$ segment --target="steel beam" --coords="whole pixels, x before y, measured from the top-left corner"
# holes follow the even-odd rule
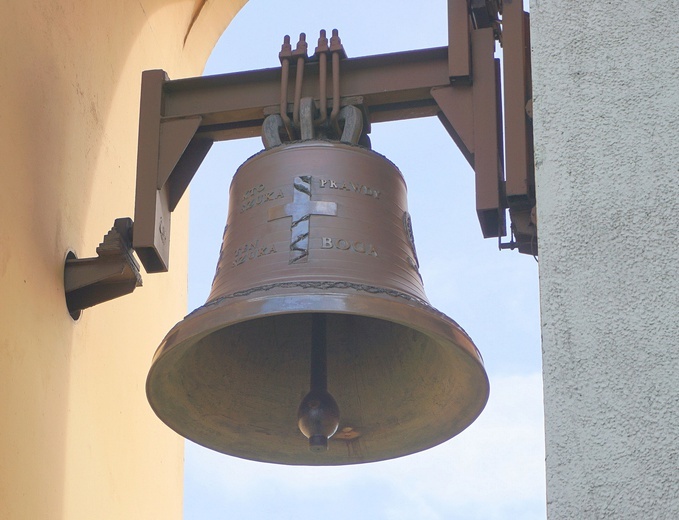
[[[184,118],[201,115],[202,121],[197,133],[214,141],[236,139],[259,134],[264,118],[271,113],[279,113],[281,67],[276,68],[167,81],[162,88],[163,108],[162,119]],[[436,114],[436,103],[430,93],[432,88],[449,85],[448,58],[447,47],[436,48],[346,59],[341,62],[342,71],[340,90],[343,98],[361,96],[372,121],[388,121],[400,119],[403,108],[408,107],[412,118]],[[302,97],[317,97],[319,92],[317,62],[306,63]]]
[[[148,272],[162,272],[168,269],[171,214],[213,142],[260,135],[263,122],[268,115],[280,112],[280,67],[267,69],[170,81],[162,70],[148,71],[143,74],[138,158],[137,200],[135,214],[134,247]],[[451,134],[464,136],[463,154],[474,165],[474,136],[486,134],[490,120],[487,116],[471,118],[473,86],[461,84],[455,87],[458,95],[446,97],[445,108],[439,105],[433,93],[450,87],[449,49],[442,47],[341,60],[341,104],[359,102],[370,123],[439,115]],[[315,97],[319,93],[317,62],[305,64],[305,80],[301,97]],[[487,90],[487,82],[479,82],[479,87]],[[495,171],[490,174],[491,179],[503,173]],[[483,128],[474,129],[483,120]],[[489,57],[492,64],[492,43]]]

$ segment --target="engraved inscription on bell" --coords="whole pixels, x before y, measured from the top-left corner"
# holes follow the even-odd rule
[[[244,193],[242,200],[241,209],[240,208],[241,213],[265,203],[273,201],[284,197],[282,189],[268,190],[263,184],[259,184],[258,186],[251,188]]]
[[[366,254],[370,256],[377,257],[377,252],[375,248],[372,244],[361,241],[355,241],[347,240],[342,238],[322,237],[321,242],[321,249],[336,249],[344,251],[352,251],[357,253]]]
[[[251,260],[272,254],[277,252],[275,244],[261,245],[258,239],[253,243],[248,243],[244,244],[235,251],[234,255],[234,259],[232,263],[232,267],[235,267],[244,263],[249,260]]]
[[[292,144],[270,149],[253,156],[235,174],[230,191],[229,221],[211,297],[220,297],[257,286],[278,287],[282,284],[351,283],[345,287],[373,285],[389,290],[404,291],[417,299],[425,300],[407,207],[405,182],[397,168],[382,156],[366,149],[342,144],[310,141]]]
[[[318,201],[311,201],[312,195],[311,189],[312,183],[312,176],[299,176],[294,179],[293,203],[274,207],[269,210],[269,222],[287,217],[292,217],[291,226],[290,256],[289,263],[306,262],[309,255],[309,230],[311,215],[318,215],[337,216],[337,206],[336,202]]]
[[[352,181],[342,181],[323,178],[319,180],[319,187],[321,188],[338,190],[361,194],[369,196],[379,200],[381,191],[361,183]]]

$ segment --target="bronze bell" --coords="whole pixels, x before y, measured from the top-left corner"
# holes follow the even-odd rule
[[[360,145],[314,140],[279,145],[253,156],[240,167],[231,183],[228,219],[217,269],[208,301],[174,327],[157,350],[147,381],[147,396],[156,414],[180,435],[214,450],[246,459],[296,465],[339,465],[385,460],[424,450],[450,439],[471,424],[484,408],[490,389],[480,354],[466,333],[455,322],[428,304],[420,276],[406,200],[406,185],[400,172],[388,159]]]

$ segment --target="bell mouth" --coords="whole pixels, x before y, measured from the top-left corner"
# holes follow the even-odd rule
[[[148,400],[158,417],[179,434],[201,445],[223,453],[250,460],[293,465],[343,465],[386,460],[425,450],[452,438],[471,424],[482,411],[489,396],[489,384],[480,354],[465,332],[452,320],[426,303],[411,297],[396,298],[391,294],[341,289],[319,291],[306,288],[271,295],[264,290],[209,302],[189,315],[169,332],[157,351],[146,384]],[[311,313],[325,313],[327,318],[328,391],[335,397],[341,412],[337,433],[328,440],[328,451],[313,452],[297,426],[297,407],[308,391]]]
[[[474,421],[487,402],[489,388],[481,357],[468,336],[455,322],[428,305],[419,269],[403,177],[394,164],[374,152],[341,143],[321,143],[313,141],[272,148],[247,160],[235,174],[229,192],[229,214],[209,301],[173,328],[157,350],[147,381],[147,396],[156,414],[179,434],[209,448],[245,459],[295,465],[342,465],[390,459],[427,449],[453,437]],[[324,344],[325,382],[316,388],[333,396],[340,414],[337,422],[334,404],[318,412],[298,408],[310,391],[312,358],[312,345]],[[324,323],[324,341],[313,341],[314,316]],[[333,430],[326,447],[316,435],[326,438]]]

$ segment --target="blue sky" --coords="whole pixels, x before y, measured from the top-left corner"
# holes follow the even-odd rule
[[[496,239],[483,240],[474,209],[474,174],[436,117],[373,125],[371,136],[374,150],[387,156],[401,169],[408,185],[408,201],[426,293],[431,303],[465,328],[483,354],[491,384],[490,402],[481,417],[461,435],[429,451],[396,460],[348,467],[316,468],[279,466],[246,461],[209,451],[187,441],[185,471],[185,516],[186,520],[290,518],[359,519],[511,519],[540,520],[545,518],[544,455],[537,264],[532,257],[508,251],[498,252]],[[299,1],[284,3],[267,0],[250,0],[225,32],[206,67],[206,74],[279,66],[277,57],[284,34],[291,34],[293,45],[302,30],[313,50],[320,29],[338,28],[349,57],[445,45],[446,41],[446,0],[427,0],[405,3],[344,1],[338,4]],[[229,182],[238,165],[263,147],[258,139],[215,144],[191,186],[189,309],[203,305],[212,281],[227,211]]]

